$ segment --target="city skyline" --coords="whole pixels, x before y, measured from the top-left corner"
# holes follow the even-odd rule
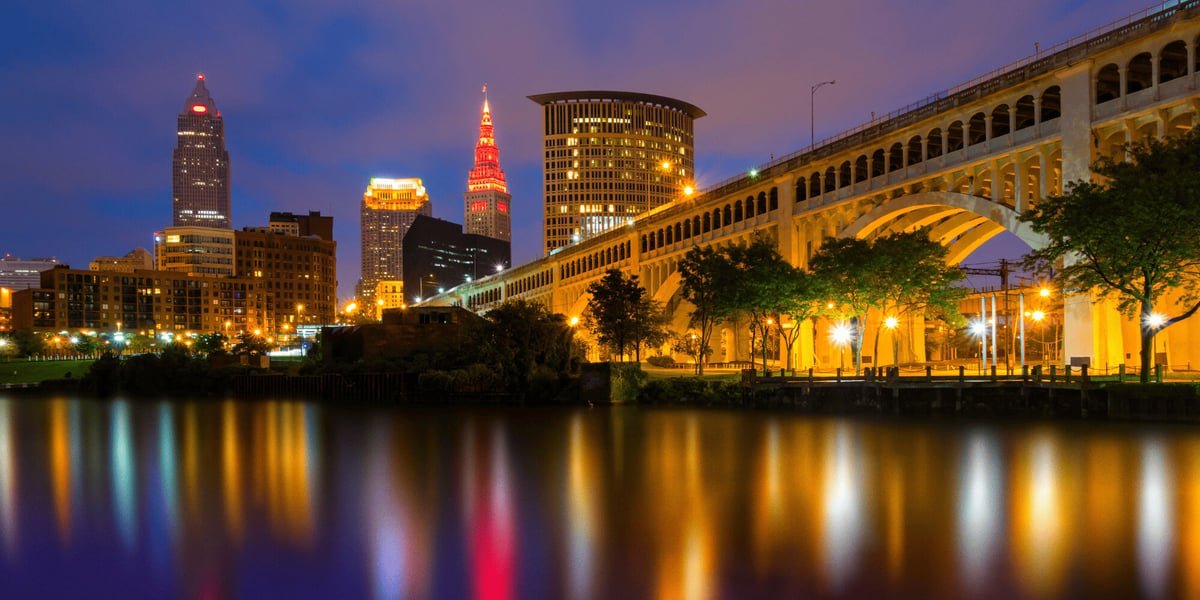
[[[648,24],[627,26],[605,20],[596,8],[524,2],[498,16],[367,2],[344,9],[277,9],[232,4],[218,15],[185,20],[127,5],[89,15],[42,5],[22,7],[8,23],[2,62],[10,76],[0,99],[12,108],[0,120],[5,219],[3,252],[19,256],[55,256],[79,269],[97,255],[118,255],[149,245],[154,231],[170,224],[170,179],[165,174],[181,86],[201,72],[220,90],[229,148],[238,164],[233,176],[233,228],[252,225],[263,212],[321,210],[335,217],[341,276],[339,298],[350,296],[358,271],[357,210],[363,182],[371,177],[421,177],[429,188],[436,217],[456,220],[478,126],[478,85],[488,81],[492,109],[506,124],[499,133],[513,205],[514,265],[541,256],[541,110],[524,96],[559,89],[621,89],[683,98],[709,111],[696,130],[697,183],[703,187],[808,144],[809,86],[828,79],[839,81],[816,94],[815,136],[818,140],[1024,56],[1121,17],[1146,5],[1126,2],[1020,2],[1006,9],[1042,18],[975,31],[964,25],[988,17],[971,5],[894,7],[882,2],[857,11],[768,1],[752,6],[715,3],[694,14],[676,15],[669,4],[640,7]],[[430,50],[408,56],[381,33],[398,23],[414,24]],[[936,33],[948,48],[959,44],[971,52],[949,52],[913,41]],[[206,26],[214,34],[181,47],[173,40]],[[492,34],[506,25],[528,34],[498,43]],[[660,35],[662,22],[679,22],[678,37]],[[46,207],[78,217],[48,222]]]

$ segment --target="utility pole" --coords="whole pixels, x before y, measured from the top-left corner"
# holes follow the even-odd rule
[[[1011,318],[1009,307],[1009,276],[1012,270],[1011,265],[1007,259],[1000,259],[999,269],[960,267],[961,271],[967,275],[998,276],[1001,283],[1001,291],[1003,298],[1003,308],[1001,313],[1004,317],[1006,331],[1005,346],[1006,370],[1011,374],[1010,350],[1013,346],[1011,336],[1011,329],[1009,325]],[[984,313],[981,318],[986,325],[987,317]],[[999,323],[994,324],[998,327]]]

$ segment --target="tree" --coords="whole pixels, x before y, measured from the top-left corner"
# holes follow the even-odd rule
[[[785,261],[781,262],[772,268],[769,277],[772,282],[771,296],[775,299],[772,307],[775,314],[774,325],[781,341],[786,349],[786,369],[792,370],[792,350],[800,334],[802,323],[819,315],[824,308],[826,295],[817,278]],[[785,316],[788,322],[783,321]]]
[[[626,348],[632,346],[639,361],[641,345],[657,340],[661,344],[665,337],[661,323],[660,309],[639,284],[637,274],[626,278],[619,269],[609,269],[600,280],[589,285],[588,292],[591,296],[583,315],[584,324],[596,337],[599,343],[615,351],[618,356],[624,356]]]
[[[763,368],[766,369],[766,355],[772,331],[777,334],[786,347],[788,357],[785,368],[791,369],[791,351],[799,333],[799,324],[817,313],[821,305],[819,296],[814,294],[814,282],[806,273],[788,263],[777,250],[775,240],[760,234],[747,244],[725,247],[721,252],[729,263],[734,283],[726,288],[721,302],[729,313],[741,312],[747,315],[752,333],[752,346],[761,350]],[[791,320],[785,327],[784,315]]]
[[[667,318],[658,302],[654,301],[648,295],[644,295],[640,305],[635,314],[633,333],[633,342],[636,360],[640,362],[640,354],[642,347],[649,348],[662,345],[669,340],[670,334],[666,327]]]
[[[1140,316],[1141,382],[1149,382],[1154,336],[1167,327],[1192,316],[1200,306],[1197,296],[1200,286],[1200,128],[1179,137],[1165,140],[1152,139],[1126,147],[1127,161],[1103,157],[1091,167],[1100,181],[1078,181],[1069,185],[1065,194],[1049,197],[1020,216],[1036,231],[1048,237],[1048,245],[1027,255],[1027,262],[1058,268],[1066,292],[1090,293],[1116,298],[1123,313]],[[1179,293],[1181,306],[1174,316],[1157,317],[1156,305],[1168,291]]]
[[[266,354],[269,349],[268,344],[264,338],[249,332],[238,335],[238,340],[231,351],[235,355],[259,356]]]
[[[834,305],[833,310],[842,315],[847,308],[855,323],[853,339],[856,373],[862,370],[862,343],[866,315],[873,308],[878,308],[884,303],[885,294],[879,278],[884,275],[880,271],[879,256],[872,251],[871,242],[855,238],[830,238],[825,241],[809,261],[810,269]]]
[[[734,280],[733,267],[723,254],[710,246],[696,246],[687,252],[678,267],[681,280],[681,296],[695,307],[690,313],[690,326],[695,329],[697,338],[692,355],[696,361],[698,375],[703,375],[704,358],[711,352],[710,342],[715,325],[725,319],[729,313],[728,293]]]
[[[196,347],[197,351],[209,356],[218,356],[226,354],[225,346],[227,341],[226,335],[218,332],[208,334],[200,335],[197,341]]]
[[[78,335],[74,340],[73,347],[76,352],[85,356],[91,356],[95,354],[99,348],[99,344],[94,337],[87,335]]]
[[[25,357],[30,357],[35,355],[44,353],[46,347],[45,338],[30,329],[15,330],[11,336],[11,340],[17,347],[17,355]]]
[[[573,332],[564,315],[550,312],[543,304],[514,298],[485,313],[486,320],[477,335],[480,340],[481,362],[494,366],[510,391],[527,391],[539,371],[564,374],[570,371],[579,360]]]
[[[954,285],[965,277],[962,271],[947,264],[948,249],[929,238],[927,228],[908,232],[891,233],[872,241],[871,250],[878,264],[877,270],[884,275],[876,281],[882,297],[881,317],[891,316],[897,318],[917,316],[938,318],[956,327],[962,320],[958,307],[959,301],[969,293],[966,288]],[[878,344],[879,328],[876,328],[874,355],[878,356]]]

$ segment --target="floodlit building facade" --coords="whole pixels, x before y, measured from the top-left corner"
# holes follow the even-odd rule
[[[189,227],[169,227],[154,234],[155,269],[208,277],[231,276],[237,274],[234,262],[235,232],[229,229],[187,226]]]
[[[263,330],[272,332],[277,336],[294,336],[297,326],[333,323],[337,312],[336,289],[336,243],[332,238],[333,218],[311,211],[307,216],[289,213],[272,213],[268,226],[248,228],[235,232],[236,250],[236,269],[238,276],[254,281],[263,303]]]
[[[40,286],[13,294],[13,325],[15,329],[30,329],[43,332],[73,331],[122,331],[156,336],[166,333],[179,335],[223,332],[232,335],[260,328],[263,304],[255,282],[246,278],[209,278],[168,271],[138,270],[127,273],[70,269],[63,266],[41,273]]]
[[[480,235],[511,242],[511,196],[508,192],[504,173],[499,163],[499,152],[495,140],[490,108],[485,96],[482,112],[479,137],[475,150],[475,164],[469,175],[467,190],[464,194],[464,228],[466,233]]]
[[[364,194],[361,209],[361,289],[360,306],[374,306],[376,285],[382,280],[403,280],[403,238],[418,215],[432,216],[432,207],[425,188],[420,179],[413,178],[399,179],[373,178]]]
[[[706,113],[688,102],[655,95],[615,91],[579,91],[542,94],[528,97],[543,106],[544,198],[544,249],[547,254],[561,247],[629,223],[639,214],[679,198],[694,180],[693,121]]]
[[[230,229],[231,208],[229,155],[225,148],[225,136],[223,119],[206,87],[203,75],[198,75],[195,87],[177,118],[177,145],[173,153],[172,170],[173,204],[173,227],[194,226]]]
[[[96,257],[89,265],[89,270],[94,271],[132,272],[136,270],[154,270],[154,258],[152,254],[143,248],[137,248],[122,257]]]
[[[0,259],[0,288],[5,288],[14,291],[30,288],[38,287],[41,280],[40,276],[41,272],[54,268],[60,264],[56,258],[35,258],[26,260],[6,255]]]

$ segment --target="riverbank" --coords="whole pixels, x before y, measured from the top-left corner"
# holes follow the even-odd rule
[[[1200,422],[1200,383],[1128,383],[1083,377],[1008,377],[918,376],[849,379],[841,377],[757,377],[747,370],[726,369],[707,373],[703,378],[673,370],[644,369],[638,364],[587,363],[579,376],[561,376],[535,390],[503,392],[485,388],[457,389],[438,379],[405,372],[331,372],[304,374],[294,364],[271,370],[202,367],[203,360],[192,360],[179,363],[142,357],[118,370],[90,372],[86,361],[20,363],[25,374],[83,372],[81,376],[45,380],[30,390],[156,398],[176,392],[250,398],[302,398],[332,403],[525,405],[530,404],[564,405],[635,404],[651,406],[690,406],[780,410],[832,415],[865,414],[924,417],[1099,419]]]

